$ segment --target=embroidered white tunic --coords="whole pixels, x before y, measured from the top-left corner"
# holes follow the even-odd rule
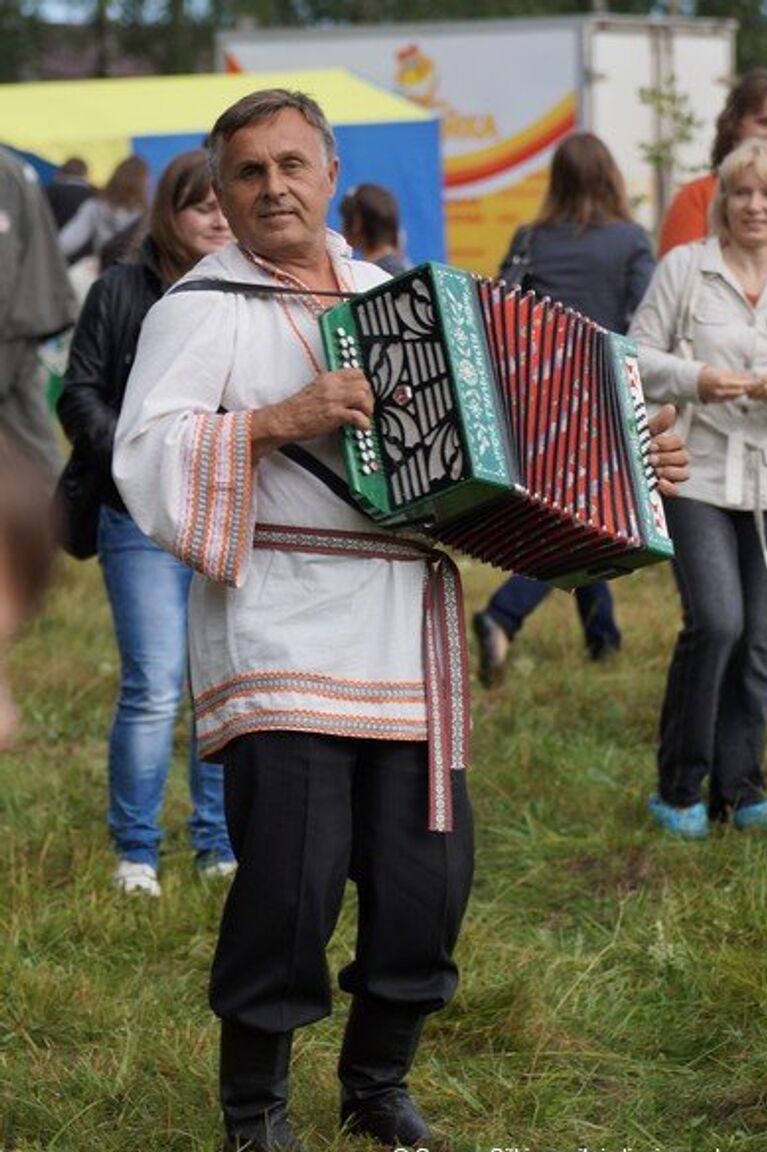
[[[239,734],[267,729],[296,730],[385,739],[426,740],[427,732],[422,645],[424,563],[251,547],[256,523],[369,533],[373,526],[305,470],[277,452],[253,462],[250,441],[250,411],[285,400],[311,380],[324,360],[315,307],[302,297],[261,298],[217,291],[192,291],[164,296],[145,320],[117,431],[113,466],[115,479],[133,517],[146,533],[201,574],[193,581],[190,603],[190,647],[192,686],[201,752],[209,758]],[[274,274],[251,263],[235,245],[202,260],[185,279],[216,278],[274,285]],[[361,292],[388,278],[377,267],[352,260],[343,239],[328,231],[328,249],[343,289]],[[309,441],[304,446],[343,477],[339,435]]]

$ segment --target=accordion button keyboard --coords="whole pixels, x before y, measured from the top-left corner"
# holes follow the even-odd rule
[[[338,327],[335,332],[337,346],[342,368],[356,368],[360,367],[360,363],[357,353],[357,347],[354,338],[345,331],[344,327]]]
[[[354,429],[353,436],[356,443],[361,472],[365,475],[380,471],[373,433],[368,430]]]

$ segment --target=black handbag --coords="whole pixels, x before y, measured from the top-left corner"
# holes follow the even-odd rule
[[[525,290],[529,285],[529,279],[532,271],[531,254],[531,248],[534,230],[531,226],[522,230],[519,248],[515,251],[514,239],[502,263],[499,272],[499,279],[503,280],[509,290],[519,287]]]
[[[103,488],[103,480],[97,465],[89,459],[79,454],[75,448],[72,453],[59,478],[53,496],[53,514],[56,537],[61,547],[70,555],[79,560],[85,560],[95,555],[97,551],[98,525]]]

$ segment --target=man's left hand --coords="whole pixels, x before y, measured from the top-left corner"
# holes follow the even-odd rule
[[[659,490],[663,496],[673,496],[678,494],[678,485],[689,478],[689,467],[690,457],[685,443],[678,433],[669,431],[674,423],[677,415],[675,407],[666,403],[649,422],[649,427],[652,438],[649,450],[649,459],[659,479]]]

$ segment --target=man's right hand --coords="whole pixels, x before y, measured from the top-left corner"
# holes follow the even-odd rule
[[[363,430],[369,429],[374,405],[374,398],[368,381],[360,369],[355,368],[329,372],[321,372],[307,385],[288,399],[277,404],[252,412],[252,443],[255,456],[260,457],[290,442],[308,440],[334,431],[347,424]]]

